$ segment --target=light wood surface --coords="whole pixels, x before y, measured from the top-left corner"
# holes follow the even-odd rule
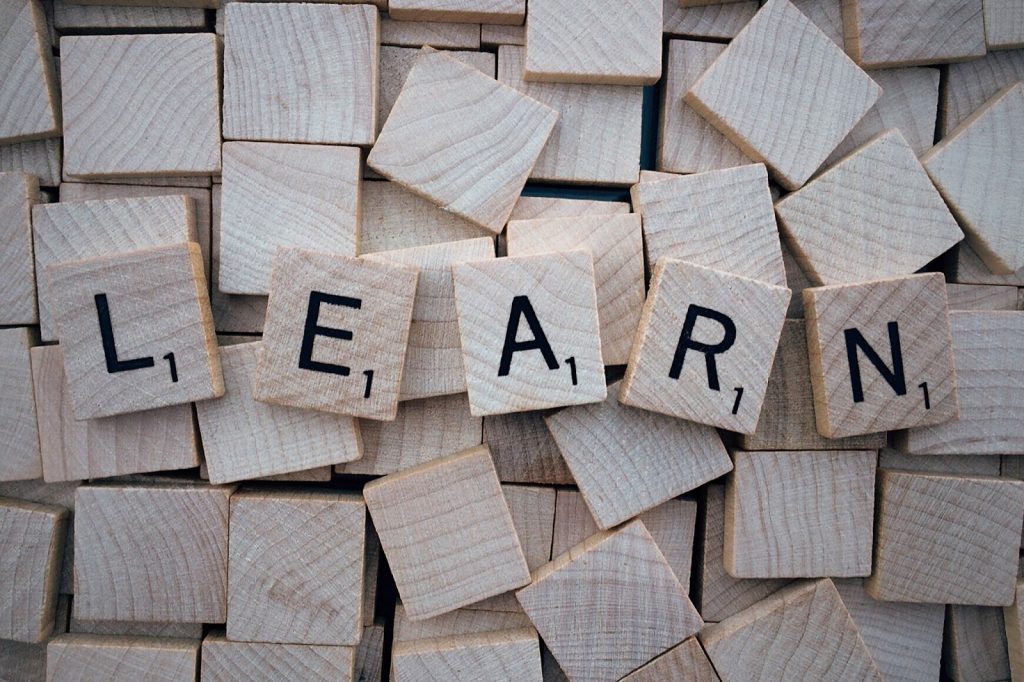
[[[37,341],[37,337],[31,328],[10,328],[0,330],[0,383],[5,387],[0,397],[0,481],[14,481],[40,478],[43,474],[31,372],[30,349]]]
[[[681,8],[677,0],[663,0],[663,33],[672,36],[719,39],[732,39],[747,24],[757,11],[759,3],[750,1],[690,8]]]
[[[1024,79],[1024,51],[1015,50],[1002,52],[993,52],[979,59],[951,64],[947,68],[947,79],[940,96],[939,134],[944,137],[1000,90],[1007,86]]]
[[[219,290],[220,222],[222,188],[220,184],[214,184],[211,191],[211,275],[210,279],[211,297],[211,306],[214,318],[215,326],[219,333],[227,332],[246,333],[262,333],[268,299],[266,296],[250,296],[225,294]]]
[[[490,449],[499,477],[503,482],[572,485],[574,480],[555,442],[546,426],[542,410],[489,416],[483,420],[483,441]]]
[[[1013,286],[1024,286],[1024,267],[1010,275],[995,274],[981,259],[967,241],[961,241],[957,248],[955,260],[952,264],[952,281],[960,283],[998,285]]]
[[[536,632],[532,627],[522,629],[397,643],[392,652],[392,671],[395,682],[415,682],[423,680],[496,680],[503,679],[527,682],[541,682],[542,678],[539,643]]]
[[[43,140],[38,140],[15,143],[6,143],[0,144],[0,172],[25,172],[37,177],[42,186],[51,187],[59,185],[61,180],[61,140],[57,138],[50,138]]]
[[[365,627],[363,637],[355,652],[355,665],[353,679],[362,682],[381,682],[385,663],[384,654],[385,627],[381,622],[373,625]]]
[[[608,215],[627,214],[631,212],[629,202],[623,201],[611,201],[549,197],[520,196],[516,203],[508,220],[527,220],[599,215]]]
[[[381,44],[420,48],[427,45],[440,49],[465,49],[476,50],[480,48],[480,24],[471,24],[447,22],[399,21],[382,16],[380,22]]]
[[[518,26],[498,24],[481,24],[481,45],[486,46],[515,45],[525,45],[525,25]]]
[[[845,50],[844,32],[841,0],[792,0],[792,4],[804,14],[842,50]]]
[[[950,311],[1018,310],[1018,287],[1011,286],[947,283],[947,295]]]
[[[66,508],[0,497],[0,570],[8,577],[0,594],[0,637],[27,643],[39,643],[48,638],[54,629],[64,540],[68,523],[68,512]]]
[[[135,621],[86,620],[75,618],[70,618],[68,631],[75,634],[85,634],[119,636],[155,637],[203,640],[203,625],[199,623],[167,623]]]
[[[53,25],[59,31],[90,30],[94,31],[119,30],[169,29],[178,30],[206,30],[205,12],[201,8],[189,7],[121,6],[105,5],[83,5],[61,0],[53,0]]]
[[[346,646],[302,645],[229,641],[220,633],[212,633],[204,639],[202,646],[202,682],[227,682],[240,679],[271,679],[275,678],[326,679],[350,682],[355,679],[354,668],[357,658],[354,648]]]
[[[0,482],[0,496],[14,498],[43,504],[59,506],[68,509],[72,512],[68,520],[64,545],[61,551],[63,558],[59,582],[59,591],[62,596],[73,594],[73,568],[74,540],[73,515],[75,495],[80,482],[54,483],[46,483],[41,479],[26,480]]]
[[[623,682],[659,682],[670,679],[689,680],[693,682],[719,682],[720,678],[716,674],[698,640],[691,637],[623,678]]]
[[[573,547],[583,542],[600,531],[581,493],[576,490],[559,488],[557,492],[551,557],[555,558],[567,552]]]
[[[445,637],[453,637],[532,627],[529,619],[523,611],[516,612],[463,608],[423,620],[415,621],[408,619],[403,604],[397,604],[395,609],[394,642],[398,643]]]
[[[1014,604],[1004,608],[1003,613],[1008,649],[1008,653],[1012,678],[1020,679],[1024,672],[1024,620],[1021,619],[1024,615],[1021,611],[1024,606],[1024,581],[1018,579],[1015,594]]]
[[[1001,469],[995,462],[995,457],[980,455],[935,455],[925,456],[909,455],[892,448],[883,448],[879,453],[879,468],[913,471],[925,473],[941,473],[955,475],[978,476],[999,476]],[[1015,459],[1008,456],[1008,460]]]
[[[998,50],[1024,48],[1024,7],[1012,0],[983,0],[983,12],[985,27],[986,42],[988,50]]]
[[[80,634],[67,634],[54,638],[47,646],[47,680],[54,682],[84,682],[91,679],[101,679],[117,682],[144,679],[160,682],[183,682],[196,679],[200,669],[199,661],[200,643],[194,640],[141,637],[123,637]]]
[[[7,325],[29,325],[38,323],[38,313],[36,303],[36,285],[32,247],[32,229],[31,224],[32,206],[39,201],[39,180],[31,175],[21,172],[0,172],[0,255],[0,323]]]
[[[943,648],[943,673],[954,681],[963,682],[970,680],[1008,680],[1011,675],[1002,607],[951,605],[946,607],[946,633]]]
[[[0,23],[6,29],[0,43],[0,67],[6,75],[0,89],[0,140],[9,142],[61,136],[61,114],[57,80],[50,52],[50,42],[42,4],[37,0],[13,0],[6,3],[0,11]]]
[[[388,14],[396,20],[429,21],[446,21],[464,23],[523,24],[526,13],[526,0],[392,0],[388,5]]]

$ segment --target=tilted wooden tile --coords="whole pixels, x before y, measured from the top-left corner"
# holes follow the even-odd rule
[[[558,197],[520,196],[516,203],[508,220],[525,220],[597,215],[610,215],[627,214],[632,211],[628,201],[610,201],[562,198]]]
[[[603,363],[607,365],[622,365],[628,362],[632,337],[638,325],[645,294],[644,283],[643,242],[640,217],[634,214],[624,215],[586,215],[574,217],[510,221],[507,230],[507,250],[510,257],[537,255],[554,251],[588,250],[593,258]]]
[[[80,634],[176,638],[202,640],[203,636],[203,625],[199,623],[167,623],[136,621],[83,620],[71,617],[68,629],[71,633]]]
[[[69,595],[73,593],[73,565],[74,543],[73,515],[75,495],[80,482],[56,483],[46,483],[41,479],[0,482],[0,497],[7,497],[67,508],[71,511],[68,521],[64,545],[61,551],[63,558],[59,582],[60,595]]]
[[[353,647],[343,646],[305,645],[230,641],[221,633],[211,633],[202,642],[202,682],[227,682],[240,679],[276,679],[290,678],[336,680],[347,682],[354,680],[355,651]]]
[[[389,15],[397,20],[456,22],[465,23],[523,24],[526,13],[526,0],[394,0],[388,4]]]
[[[666,257],[655,266],[648,295],[620,393],[621,403],[743,433],[755,431],[790,295],[787,289]],[[678,322],[684,308],[686,312],[682,325]]]
[[[865,67],[886,68],[934,63],[961,61],[984,56],[986,52],[985,29],[981,0],[842,0],[846,50],[855,61]]]
[[[40,186],[51,187],[59,185],[61,181],[61,138],[50,138],[50,139],[0,144],[0,172],[25,172],[38,178]]]
[[[585,541],[600,531],[593,516],[589,510],[581,493],[576,490],[559,488],[556,495],[556,504],[551,555],[553,559],[567,552],[573,547]]]
[[[377,108],[377,71],[380,36],[377,10],[373,7],[302,4],[249,4],[235,1],[226,7],[225,25],[223,135],[225,139],[367,145],[375,140]]]
[[[683,100],[709,120],[749,157],[767,163],[778,183],[792,191],[803,185],[878,99],[882,90],[809,20],[786,0],[770,0],[686,94]],[[741,99],[734,96],[736,92],[746,93]]]
[[[498,51],[498,79],[529,97],[549,106],[559,113],[559,118],[530,175],[530,179],[557,182],[586,183],[608,185],[628,185],[637,182],[640,160],[643,90],[641,86],[622,86],[593,84],[541,83],[524,81],[525,47],[501,46]]]
[[[987,49],[992,50],[998,50],[1024,48],[1024,7],[1012,0],[983,0],[983,10]]]
[[[5,576],[4,589],[0,591],[0,636],[5,639],[31,643],[43,642],[54,630],[62,553],[68,521],[68,512],[65,508],[0,497],[0,570]]]
[[[62,32],[81,30],[135,30],[158,29],[193,30],[206,30],[205,12],[202,8],[190,7],[120,6],[75,4],[61,0],[53,0],[53,21],[55,28]]]
[[[797,583],[718,624],[709,625],[700,633],[699,638],[722,681],[761,679],[852,679],[881,681],[882,677],[833,583],[827,579]]]
[[[6,75],[0,89],[0,140],[11,142],[61,136],[61,115],[58,88],[42,4],[37,0],[14,0],[4,4],[0,17],[0,22],[6,29],[0,43],[0,67]]]
[[[792,0],[792,4],[804,14],[842,50],[845,50],[843,21],[841,0]]]
[[[876,527],[874,569],[865,585],[871,597],[888,601],[1006,606],[1012,603],[1018,563],[1018,551],[1024,508],[1024,482],[981,477],[961,477],[882,470],[878,490],[880,498]]]
[[[1024,286],[1024,267],[1011,274],[1007,275],[994,273],[981,259],[967,241],[961,241],[957,247],[955,260],[952,264],[952,277],[950,281],[958,283],[1016,286]]]
[[[443,637],[452,637],[532,627],[529,618],[521,611],[497,611],[469,608],[463,608],[423,620],[413,621],[406,616],[403,604],[397,604],[395,608],[393,641],[396,643]]]
[[[479,24],[444,22],[398,21],[382,16],[380,20],[380,44],[420,48],[427,45],[440,49],[467,49],[476,50],[480,48],[481,29]]]
[[[47,680],[58,682],[92,679],[101,679],[119,682],[142,679],[166,682],[184,682],[196,679],[199,673],[200,642],[194,640],[145,637],[125,637],[79,634],[68,634],[54,638],[47,646]]]
[[[1024,128],[1024,85],[1019,83],[997,93],[922,157],[922,163],[963,226],[972,247],[991,270],[998,274],[1009,274],[1024,267],[1024,248],[1018,235],[1024,227],[1024,168],[1024,145],[1018,143]]]
[[[227,613],[228,529],[229,497],[235,488],[165,484],[132,485],[112,484],[81,487],[77,490],[75,526],[75,583],[74,616],[84,619],[224,623]]]
[[[995,94],[1005,87],[1024,79],[1024,50],[1015,50],[1002,52],[993,52],[980,59],[951,64],[947,68],[947,79],[940,95],[939,132],[943,138]]]
[[[220,211],[222,191],[221,184],[215,184],[211,191],[211,274],[210,278],[211,304],[216,329],[220,333],[230,332],[243,333],[262,333],[268,300],[268,296],[250,296],[225,294],[219,290],[220,230]]]
[[[945,638],[943,644],[943,673],[950,679],[961,682],[972,680],[1008,680],[1011,676],[1002,608],[981,606],[949,605],[946,609]]]
[[[488,416],[483,421],[483,441],[490,449],[501,482],[574,485],[574,480],[555,442],[546,426],[543,411],[523,412]]]
[[[407,613],[412,620],[429,618],[529,583],[529,571],[488,450],[482,446],[385,477],[365,485],[363,493]],[[423,556],[434,557],[428,562],[422,561]]]
[[[501,230],[528,176],[558,117],[557,112],[482,74],[474,68],[440,52],[425,49],[415,63],[367,161],[373,169],[448,210],[496,233]],[[447,97],[437,98],[438,83],[442,83]],[[480,155],[480,148],[487,148],[491,153]]]
[[[663,0],[663,32],[667,35],[691,38],[732,39],[748,23],[758,10],[758,3],[750,1],[689,8],[681,8],[677,0]]]
[[[892,448],[883,448],[879,453],[879,468],[913,471],[925,473],[939,473],[955,475],[978,476],[1000,476],[1000,467],[995,463],[996,457],[981,455],[935,455],[925,456],[909,455]]]
[[[417,270],[379,262],[283,247],[275,255],[263,341],[253,398],[276,404],[332,412],[373,419],[392,420],[396,414],[418,276]]]
[[[622,682],[659,682],[670,679],[689,680],[696,682],[716,682],[720,681],[698,640],[692,637],[622,678]]]
[[[852,284],[805,289],[804,298],[807,320],[807,340],[818,433],[831,438],[858,435],[921,425],[939,424],[956,418],[960,414],[944,279],[938,272]]]
[[[496,24],[483,24],[481,27],[481,44],[485,46],[518,45],[525,45],[525,25],[516,26],[512,25]]]
[[[532,584],[517,592],[517,598],[568,677],[592,680],[615,680],[697,632],[703,626],[700,617],[642,521],[634,521],[612,532],[606,531],[593,536],[534,572]],[[594,608],[599,608],[604,615],[600,620],[591,617]]]
[[[465,679],[498,680],[503,679],[527,682],[542,682],[540,649],[536,631],[532,628],[521,629],[396,643],[392,655],[392,671],[395,682],[416,682],[420,680]]]
[[[735,469],[726,486],[725,510],[724,564],[729,575],[740,578],[854,577],[868,575],[871,571],[874,486],[877,455],[876,451],[734,452]]]
[[[38,342],[37,334],[30,328],[0,329],[0,384],[5,388],[0,395],[0,481],[15,481],[41,478],[43,473],[31,371],[30,348]]]
[[[1012,286],[971,284],[947,283],[947,292],[948,304],[951,311],[1012,310],[1018,310],[1018,287]]]
[[[32,228],[31,224],[32,206],[39,202],[39,184],[36,178],[24,172],[0,172],[0,325],[29,325],[38,323],[38,314],[36,304],[36,285],[32,247]]]

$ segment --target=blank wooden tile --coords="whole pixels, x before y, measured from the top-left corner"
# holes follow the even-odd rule
[[[492,680],[506,679],[527,682],[542,682],[540,649],[536,631],[532,627],[497,632],[400,642],[394,646],[392,654],[392,675],[396,682],[443,679],[467,680],[471,679]]]
[[[748,23],[758,10],[758,3],[750,1],[688,8],[681,8],[677,0],[663,0],[663,31],[666,35],[682,37],[708,39],[732,39]]]
[[[274,4],[233,2],[226,7],[225,22],[223,137],[227,139],[366,145],[374,143],[377,111],[377,70],[380,34],[377,9],[367,6],[346,6],[286,3]]]
[[[1002,607],[950,605],[946,607],[946,626],[943,647],[943,673],[950,679],[961,682],[972,680],[1009,680],[1011,675]]]
[[[513,483],[560,484],[571,485],[575,481],[545,423],[543,410],[523,412],[488,416],[483,421],[483,441],[490,449],[500,480]]]
[[[990,268],[984,263],[967,241],[963,241],[957,246],[955,260],[952,264],[952,276],[950,281],[960,283],[1017,286],[1024,286],[1024,267],[1010,275],[994,274]]]
[[[797,189],[807,180],[878,99],[882,90],[809,20],[786,0],[773,0],[766,5],[686,94],[683,100],[709,120],[749,157],[767,164],[778,182],[787,189]],[[746,93],[742,98],[734,97],[736,92]]]
[[[1024,484],[1018,481],[979,477],[958,477],[882,470],[880,475],[874,570],[865,584],[871,597],[889,601],[1007,606],[1012,603],[1017,570],[1021,524],[1024,517]]]
[[[515,205],[509,219],[514,220],[525,220],[582,216],[627,214],[631,212],[629,202],[621,201],[610,201],[548,197],[520,196]]]
[[[623,682],[658,682],[671,679],[688,680],[695,682],[719,682],[719,678],[710,663],[698,640],[691,637],[623,678]]]
[[[200,642],[192,640],[144,637],[125,637],[79,634],[68,634],[54,638],[47,646],[47,680],[58,682],[93,679],[101,679],[116,682],[144,679],[165,682],[184,682],[195,680],[199,672]]]
[[[1024,146],[1016,143],[1024,129],[1024,86],[1019,83],[999,92],[921,158],[924,166],[941,193],[960,220],[971,246],[991,270],[998,274],[1009,274],[1024,267],[1024,248],[1017,237],[1024,225],[1020,216],[1024,210],[1024,199],[1021,194],[1024,183],[1024,171],[1021,167],[1024,156]]]
[[[796,319],[803,319],[805,314],[803,304],[802,290],[814,286],[797,261],[790,248],[783,240],[781,246],[784,268],[786,272],[786,283],[792,294],[786,317]]]
[[[882,677],[831,580],[823,579],[795,584],[718,624],[709,625],[698,636],[717,672],[723,680],[776,679],[852,679],[881,681]]]
[[[27,325],[39,323],[36,305],[36,287],[32,246],[32,231],[31,222],[32,206],[38,202],[39,185],[36,178],[24,172],[0,172],[0,255],[0,323],[7,325]]]
[[[667,257],[654,266],[650,289],[619,396],[624,404],[743,433],[755,431],[790,295],[788,289]],[[679,322],[685,308],[685,322]]]
[[[728,574],[740,578],[852,577],[868,575],[871,570],[874,487],[877,453],[873,451],[840,451],[825,452],[812,451],[790,452],[734,452],[735,469],[726,486],[724,563]]]
[[[818,432],[827,437],[843,437],[949,421],[959,415],[957,390],[944,279],[941,274],[932,273],[852,284],[807,289],[803,292],[807,318],[807,339]]]
[[[516,26],[512,25],[494,24],[483,24],[481,27],[481,45],[486,46],[517,45],[525,45],[525,25]]]
[[[31,643],[43,642],[54,629],[62,554],[68,521],[68,512],[65,508],[0,497],[0,569],[5,577],[4,588],[0,593],[0,634],[1,638]]]
[[[88,177],[139,175],[207,175],[220,173],[220,163],[218,39],[210,33],[103,36],[67,36],[61,39],[61,93],[64,118],[64,172],[69,175]]]
[[[399,603],[395,608],[393,641],[397,643],[436,638],[460,636],[532,627],[530,620],[522,611],[496,611],[473,608],[463,608],[423,620],[415,621],[409,619],[406,615],[404,606]]]
[[[703,623],[642,521],[634,521],[613,532],[605,531],[593,536],[533,573],[533,583],[516,593],[519,601],[562,668],[570,678],[593,679],[617,679],[698,631]],[[595,609],[599,609],[603,617],[594,619]]]
[[[601,83],[619,85],[649,85],[658,80],[661,74],[662,0],[631,0],[624,2],[601,0],[581,4],[565,0],[534,0],[530,5],[526,23],[527,31],[527,49],[525,67],[525,80],[570,83]]]
[[[336,680],[350,682],[354,679],[355,652],[354,647],[229,641],[222,633],[211,633],[202,642],[202,682],[227,682],[240,679],[280,679],[284,678]]]
[[[958,61],[984,56],[986,52],[985,29],[981,0],[842,0],[846,49],[853,59],[862,66],[881,68]]]
[[[944,138],[971,114],[1003,88],[1020,80],[1024,80],[1024,51],[1015,50],[1002,52],[993,52],[980,59],[951,64],[947,68],[947,79],[942,91],[940,101],[939,132]]]
[[[557,112],[482,74],[474,68],[440,52],[425,50],[416,61],[367,161],[373,169],[442,207],[495,233],[501,230],[528,176],[558,117]],[[437,97],[438,83],[442,83],[447,97]],[[488,149],[490,153],[480,154],[482,148]]]
[[[398,21],[382,16],[380,20],[380,41],[382,45],[393,45],[419,48],[428,45],[441,49],[467,49],[476,50],[480,48],[481,29],[479,24],[473,24],[446,22]]]
[[[457,22],[464,23],[522,24],[526,14],[526,0],[395,0],[388,5],[389,15],[397,20]]]
[[[0,140],[8,142],[61,136],[60,99],[57,92],[58,88],[42,5],[38,0],[16,0],[4,4],[0,22],[6,29],[0,44],[0,67],[6,75],[0,89]]]
[[[56,29],[62,32],[81,30],[99,31],[114,30],[118,31],[155,29],[194,30],[206,30],[205,12],[202,8],[190,7],[122,6],[100,5],[82,5],[60,0],[53,0],[53,22]]]
[[[488,450],[482,446],[384,477],[366,485],[363,493],[407,613],[412,620],[428,618],[527,584],[530,574]],[[424,563],[422,556],[435,557]]]
[[[498,79],[529,97],[549,106],[559,113],[559,118],[530,175],[532,180],[609,185],[628,185],[637,182],[640,160],[643,90],[641,86],[634,86],[527,82],[524,78],[526,47],[500,46],[498,52]]]
[[[166,623],[135,621],[85,620],[71,617],[68,629],[70,633],[81,634],[176,638],[200,640],[203,638],[203,625],[199,623]]]
[[[883,448],[879,453],[879,468],[957,475],[978,476],[1000,476],[1000,468],[995,461],[996,457],[981,455],[931,455],[927,456],[909,455],[892,448]]]
[[[999,50],[1024,48],[1024,7],[1013,0],[983,0],[983,10],[987,50]]]
[[[48,138],[50,139],[0,144],[0,172],[25,172],[38,178],[40,185],[50,187],[59,185],[61,180],[61,138]]]
[[[164,484],[135,485],[113,484],[81,487],[77,490],[75,528],[75,584],[74,615],[83,619],[223,623],[227,614],[228,527],[229,498],[234,488]]]
[[[388,420],[395,419],[418,276],[417,270],[378,262],[292,248],[280,248],[275,256],[263,343],[253,397],[259,401],[368,418]]]
[[[606,396],[597,310],[593,256],[584,250],[456,264],[453,268],[456,301],[471,413],[479,416],[596,402]]]
[[[211,191],[211,274],[210,278],[211,304],[215,326],[219,333],[231,332],[244,333],[262,333],[268,299],[268,296],[251,296],[224,294],[219,288],[220,228],[220,211],[222,191],[220,184],[215,184]]]
[[[0,397],[0,481],[14,481],[40,478],[43,472],[33,393],[30,358],[30,348],[38,341],[33,331],[28,328],[0,329],[0,383],[4,387]]]
[[[1018,287],[1010,286],[971,284],[947,283],[947,297],[950,310],[1017,310]]]
[[[221,216],[219,288],[222,292],[236,294],[269,294],[272,260],[276,248],[283,246],[321,251],[353,257],[357,255],[360,230],[360,151],[353,147],[246,142],[228,142],[223,145],[224,164]]]
[[[843,21],[841,0],[792,0],[792,4],[804,14],[841,49],[845,50]]]

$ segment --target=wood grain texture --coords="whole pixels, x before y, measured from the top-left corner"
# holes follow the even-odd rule
[[[1018,287],[1011,286],[947,283],[947,294],[950,310],[1018,310],[1017,302]]]
[[[74,544],[73,514],[75,495],[80,482],[54,483],[45,483],[42,479],[24,480],[0,482],[0,497],[8,497],[38,503],[63,507],[72,511],[68,520],[64,546],[61,551],[63,557],[59,590],[61,595],[69,595],[73,593],[73,566]]]
[[[634,521],[613,532],[605,531],[593,536],[534,572],[532,584],[517,592],[517,598],[568,677],[592,680],[615,680],[700,630],[703,622],[642,521]],[[605,615],[600,619],[593,618],[593,608]]]
[[[520,196],[515,205],[508,220],[527,220],[599,215],[611,215],[628,214],[632,211],[629,202],[623,201],[610,201],[553,197]]]
[[[663,0],[663,31],[666,35],[699,39],[731,39],[743,28],[757,12],[758,3],[750,1],[690,8],[681,8],[677,0]]]
[[[536,631],[530,627],[521,629],[397,643],[392,652],[392,674],[395,682],[417,682],[427,680],[521,680],[525,682],[542,682],[540,649]]]
[[[27,643],[43,642],[54,630],[63,547],[68,521],[68,512],[66,508],[0,497],[0,569],[8,579],[0,593],[0,637]]]
[[[262,333],[266,312],[268,297],[259,296],[232,295],[221,292],[219,287],[220,231],[220,223],[222,188],[220,184],[215,184],[211,191],[211,275],[210,279],[211,303],[215,326],[219,333],[229,332],[244,333]]]
[[[643,91],[641,86],[628,87],[611,85],[527,82],[524,78],[526,47],[500,46],[498,50],[498,80],[557,111],[559,118],[530,175],[532,180],[608,185],[629,185],[637,181],[640,161]]]
[[[455,637],[531,627],[530,619],[521,611],[497,611],[469,608],[459,609],[424,620],[415,621],[408,619],[403,604],[397,604],[395,608],[394,633],[393,642],[398,643],[445,637]]]
[[[1019,481],[978,477],[958,477],[882,470],[878,490],[880,500],[877,518],[874,569],[865,585],[871,597],[888,601],[1006,606],[1012,603],[1017,571],[1021,524],[1024,514],[1024,484]]]
[[[640,217],[634,214],[622,215],[584,215],[573,217],[509,221],[506,234],[507,252],[510,257],[537,255],[550,252],[582,249],[590,252],[593,258],[602,356],[605,365],[623,365],[628,362],[632,338],[638,324],[645,294],[644,281],[643,240]]]
[[[389,15],[397,20],[456,22],[461,23],[483,23],[521,25],[526,17],[526,0],[391,0],[388,5]]]
[[[384,477],[366,485],[363,493],[408,616],[414,620],[432,617],[527,584],[530,578],[525,559],[488,450],[481,446]]]
[[[82,177],[141,175],[208,175],[220,172],[219,43],[214,35],[195,33],[166,35],[68,36],[61,39],[61,90],[64,124],[64,173]]]
[[[559,488],[557,492],[551,557],[554,558],[566,553],[572,548],[599,532],[596,521],[589,510],[581,493],[572,489]]]
[[[538,156],[558,118],[557,112],[482,74],[474,68],[440,52],[425,50],[416,61],[367,161],[373,169],[442,207],[495,233],[501,230]],[[437,97],[437,87],[444,87],[446,97]]]
[[[87,620],[71,618],[69,624],[68,631],[75,634],[85,634],[119,636],[156,637],[201,640],[203,636],[203,625],[199,623],[167,623],[136,621],[115,621]]]
[[[797,583],[718,624],[709,625],[700,633],[699,638],[722,681],[788,679],[853,679],[882,681],[881,675],[831,580],[824,579]]]
[[[490,449],[501,482],[549,484],[574,484],[574,480],[557,445],[546,426],[543,411],[522,412],[488,416],[483,421],[483,441]]]
[[[0,172],[0,323],[7,325],[29,325],[38,323],[38,313],[36,303],[36,288],[32,242],[31,214],[33,205],[39,201],[39,186],[37,178],[22,172]]]
[[[381,622],[373,625],[364,627],[364,635],[355,652],[355,664],[353,679],[359,682],[378,682],[382,679],[385,662],[384,656],[385,634],[385,626]]]
[[[50,139],[0,144],[0,172],[24,172],[37,177],[40,185],[47,187],[59,186],[61,179],[61,138],[50,138]]]
[[[882,90],[805,16],[786,0],[770,0],[737,36],[722,55],[686,93],[684,100],[722,132],[750,158],[767,164],[778,182],[788,190],[801,187],[879,98]]]
[[[1021,610],[1024,605],[1024,581],[1019,579],[1016,586],[1014,604],[1003,609],[1004,621],[1012,676],[1020,679],[1024,672],[1024,617]]]
[[[526,22],[527,36],[525,80],[570,83],[599,83],[615,85],[649,85],[657,81],[661,74],[661,40],[663,4],[661,0],[631,0],[624,2],[597,0],[581,4],[567,0],[532,0]]]
[[[985,55],[986,51],[984,19],[980,0],[842,0],[845,45],[848,53],[859,64],[866,67],[885,68],[967,60]]]
[[[263,342],[253,394],[254,399],[275,404],[332,412],[377,420],[393,420],[396,414],[418,276],[416,270],[390,264],[292,248],[280,248],[275,255]],[[345,374],[301,368],[294,358],[303,345],[304,324],[312,305],[314,291],[358,301],[350,305],[323,303],[319,308],[316,326],[350,331],[352,338],[347,340],[316,335],[310,360],[349,368]],[[371,390],[366,398],[366,371],[373,371]]]
[[[440,49],[465,49],[476,50],[480,48],[481,29],[479,24],[471,24],[447,22],[399,21],[383,17],[380,21],[380,41],[382,45],[391,45],[420,48],[427,45]]]
[[[983,262],[967,241],[962,241],[958,246],[955,260],[952,265],[952,276],[950,281],[961,283],[1018,286],[1024,286],[1024,267],[1010,275],[996,274]]]
[[[784,267],[786,274],[786,286],[791,289],[792,294],[787,312],[786,319],[803,319],[805,314],[803,303],[803,290],[814,285],[810,280],[797,261],[790,247],[788,247],[784,239],[780,244],[782,253]]]
[[[11,640],[0,640],[0,665],[8,678],[20,682],[46,682],[46,643],[33,644],[18,642]]]
[[[807,320],[807,343],[818,433],[827,437],[844,437],[922,425],[939,424],[959,417],[959,403],[944,279],[938,272],[854,284],[836,285],[804,290],[804,298]],[[893,337],[899,340],[905,390],[898,392],[899,384],[892,384],[867,357],[859,340],[847,340],[846,329],[856,330],[889,372],[900,372],[894,357]],[[859,372],[862,395],[856,395],[855,371]],[[927,400],[921,386],[926,382]]]
[[[792,4],[804,14],[842,50],[845,50],[844,32],[841,0],[792,0]]]
[[[1024,6],[1012,0],[983,0],[983,13],[985,26],[986,42],[988,50],[1000,50],[1024,48]]]
[[[38,0],[15,0],[5,3],[0,13],[0,23],[6,29],[0,41],[0,67],[6,75],[0,89],[0,141],[12,142],[61,136],[61,116],[57,82],[42,5]]]
[[[720,678],[715,672],[698,640],[692,637],[622,678],[622,682],[659,682],[670,679],[687,680],[694,682],[720,682]]]
[[[982,58],[948,65],[947,79],[940,96],[939,132],[942,137],[946,136],[975,111],[994,95],[1007,86],[1024,79],[1024,50],[1008,51],[990,53]]]
[[[871,571],[872,537],[876,451],[735,452],[733,456],[735,468],[726,485],[725,510],[724,564],[729,575],[740,578],[794,578],[867,576]]]
[[[925,456],[909,455],[892,448],[883,448],[879,453],[879,468],[893,469],[931,473],[942,473],[954,475],[977,476],[1000,476],[1000,468],[995,461],[995,457],[979,455],[939,455]]]
[[[525,25],[481,24],[481,45],[485,47],[496,47],[502,45],[517,45],[524,46],[526,38],[525,29]]]
[[[943,673],[952,680],[959,682],[971,680],[1010,680],[1011,673],[1002,608],[981,606],[949,605],[946,609],[946,630],[943,646]]]
[[[117,682],[145,679],[157,682],[184,682],[195,679],[199,673],[200,642],[194,640],[144,637],[124,637],[78,634],[67,634],[54,638],[47,646],[47,680],[55,682],[83,682],[94,679],[102,679]]]
[[[642,215],[646,252],[652,268],[663,258],[673,258],[780,286],[785,285],[786,279],[765,168],[762,164],[747,164],[738,167],[640,183],[630,189],[634,207]]]
[[[202,682],[227,682],[240,679],[291,679],[352,681],[356,657],[354,647],[229,641],[222,633],[211,633],[202,642]]]
[[[0,481],[15,481],[41,478],[43,472],[31,372],[30,349],[38,341],[35,333],[29,328],[0,329],[0,383],[5,388],[0,395]]]
[[[202,8],[184,7],[90,5],[75,4],[64,0],[52,0],[54,27],[60,31],[91,30],[138,30],[145,29],[204,30],[206,26],[205,14]]]
[[[656,264],[619,398],[624,404],[743,433],[751,433],[756,429],[772,363],[783,325],[790,296],[788,289],[667,257]],[[689,353],[690,362],[686,363],[685,345],[676,379],[672,376],[677,347],[683,340],[681,316],[701,309],[711,310],[731,318],[735,328],[734,343],[716,357],[712,368]],[[726,329],[720,321],[698,322],[696,314],[691,332],[694,340],[703,343],[718,343]]]
[[[1024,226],[1024,196],[1023,145],[1018,142],[1024,125],[1024,85],[1018,83],[997,93],[922,157],[922,162],[936,186],[962,224],[973,249],[995,274],[1009,274],[1024,267],[1024,246],[1017,237]]]
[[[235,488],[165,484],[134,485],[112,484],[82,487],[78,488],[75,509],[75,587],[74,616],[84,619],[224,623],[227,613],[228,529],[229,497]]]

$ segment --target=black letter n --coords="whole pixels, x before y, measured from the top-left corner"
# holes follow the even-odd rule
[[[858,329],[854,328],[844,330],[848,362],[850,371],[852,391],[854,403],[865,402],[864,393],[857,351],[859,347],[868,359],[885,380],[893,389],[897,395],[906,395],[906,385],[898,326],[897,321],[889,321],[888,326],[888,333],[892,356],[893,370],[889,369],[878,354],[868,343]]]
[[[153,356],[136,358],[128,360],[120,360],[118,357],[109,309],[107,296],[104,292],[94,296],[107,371],[111,374],[140,369],[154,367],[155,363]]]
[[[329,305],[341,306],[357,309],[361,309],[361,300],[353,298],[325,293],[317,291],[310,291],[309,301],[299,359],[299,368],[309,370],[346,376],[350,375],[350,368],[346,366],[312,360],[313,349],[315,338],[319,336],[348,340],[353,338],[352,332],[348,330],[318,326],[318,322],[321,304],[325,303]]]
[[[498,376],[507,376],[510,371],[512,357],[515,352],[530,350],[540,350],[549,370],[557,370],[559,366],[543,329],[528,297],[523,295],[513,298],[498,372]],[[521,342],[516,341],[520,317],[525,318],[534,338]]]
[[[720,391],[719,381],[715,356],[725,352],[734,344],[736,337],[736,328],[734,323],[728,315],[715,310],[692,304],[688,308],[669,374],[671,379],[678,379],[682,370],[687,350],[691,349],[704,354],[708,378],[708,385],[711,390]],[[715,344],[706,343],[693,340],[692,335],[698,317],[703,317],[719,323],[723,328],[724,333],[722,340]]]

